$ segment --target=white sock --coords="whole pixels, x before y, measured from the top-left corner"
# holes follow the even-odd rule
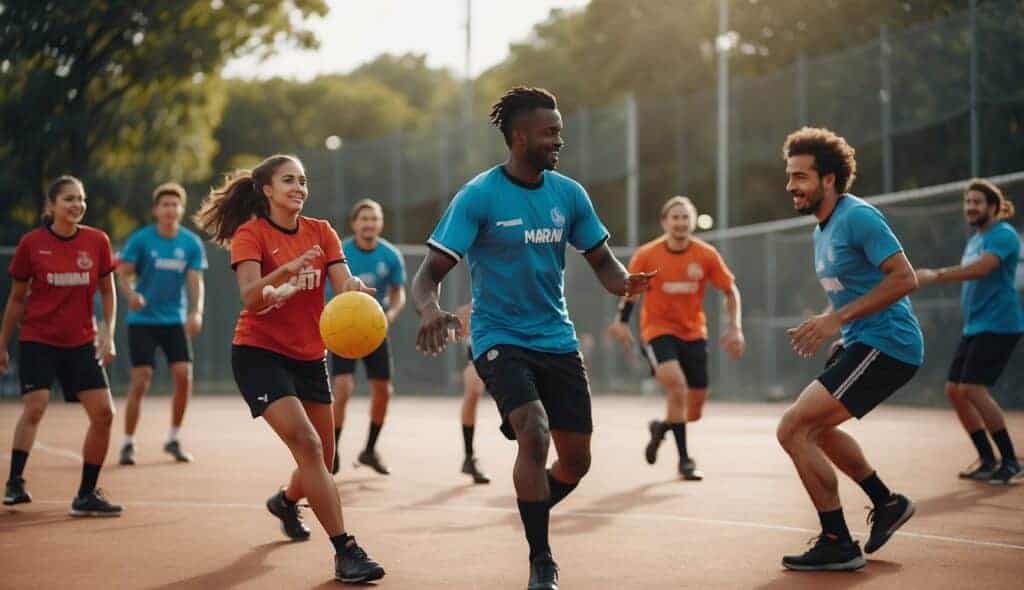
[[[173,442],[177,440],[178,436],[179,428],[172,426],[169,430],[167,442]]]
[[[133,445],[134,443],[134,437],[135,436],[126,434],[124,437],[124,445]]]

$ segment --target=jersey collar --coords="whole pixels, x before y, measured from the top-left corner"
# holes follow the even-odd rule
[[[62,236],[56,233],[52,228],[52,224],[45,224],[47,231],[53,236],[59,240],[67,242],[73,240],[78,235],[80,231],[80,227],[76,227],[74,233],[70,236]]]
[[[281,232],[290,235],[294,235],[298,233],[299,227],[299,222],[294,229],[289,229],[281,226],[277,224],[268,216],[262,218],[268,222],[272,227]]]
[[[527,183],[509,174],[504,165],[500,165],[499,167],[504,176],[512,183],[522,188],[529,190],[536,190],[543,187],[545,176],[542,171],[541,177],[539,182],[535,184]]]
[[[834,216],[840,205],[847,195],[845,193],[840,195],[837,199],[836,203],[832,211],[827,218],[819,222],[819,229],[824,230],[826,226],[833,216]]]

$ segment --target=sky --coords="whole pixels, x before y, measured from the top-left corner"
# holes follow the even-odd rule
[[[459,77],[465,72],[465,40],[466,0],[329,0],[330,11],[325,18],[313,20],[309,25],[322,43],[318,51],[302,51],[283,46],[278,54],[263,63],[253,55],[230,61],[225,70],[226,77],[267,78],[277,76],[305,80],[327,73],[345,73],[383,53],[401,54],[411,52],[427,54],[427,64],[433,67],[449,67]],[[472,0],[473,33],[472,37],[471,72],[474,77],[507,57],[509,44],[527,38],[536,24],[546,19],[552,8],[579,8],[586,5],[589,0]]]

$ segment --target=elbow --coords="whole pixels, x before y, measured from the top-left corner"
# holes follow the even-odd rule
[[[900,285],[904,295],[908,295],[919,288],[919,283],[916,274],[913,270],[901,273],[900,280]]]

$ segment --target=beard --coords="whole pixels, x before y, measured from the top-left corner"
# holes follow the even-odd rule
[[[990,219],[990,215],[986,213],[979,213],[974,219],[973,221],[969,221],[969,225],[976,227],[983,227],[988,223]]]
[[[554,170],[558,162],[552,156],[553,152],[544,148],[532,147],[528,147],[527,154],[527,160],[536,170]]]
[[[806,215],[815,214],[820,208],[823,201],[823,194],[820,188],[810,193],[805,193],[805,199],[807,200],[807,204],[796,209],[799,214]]]

